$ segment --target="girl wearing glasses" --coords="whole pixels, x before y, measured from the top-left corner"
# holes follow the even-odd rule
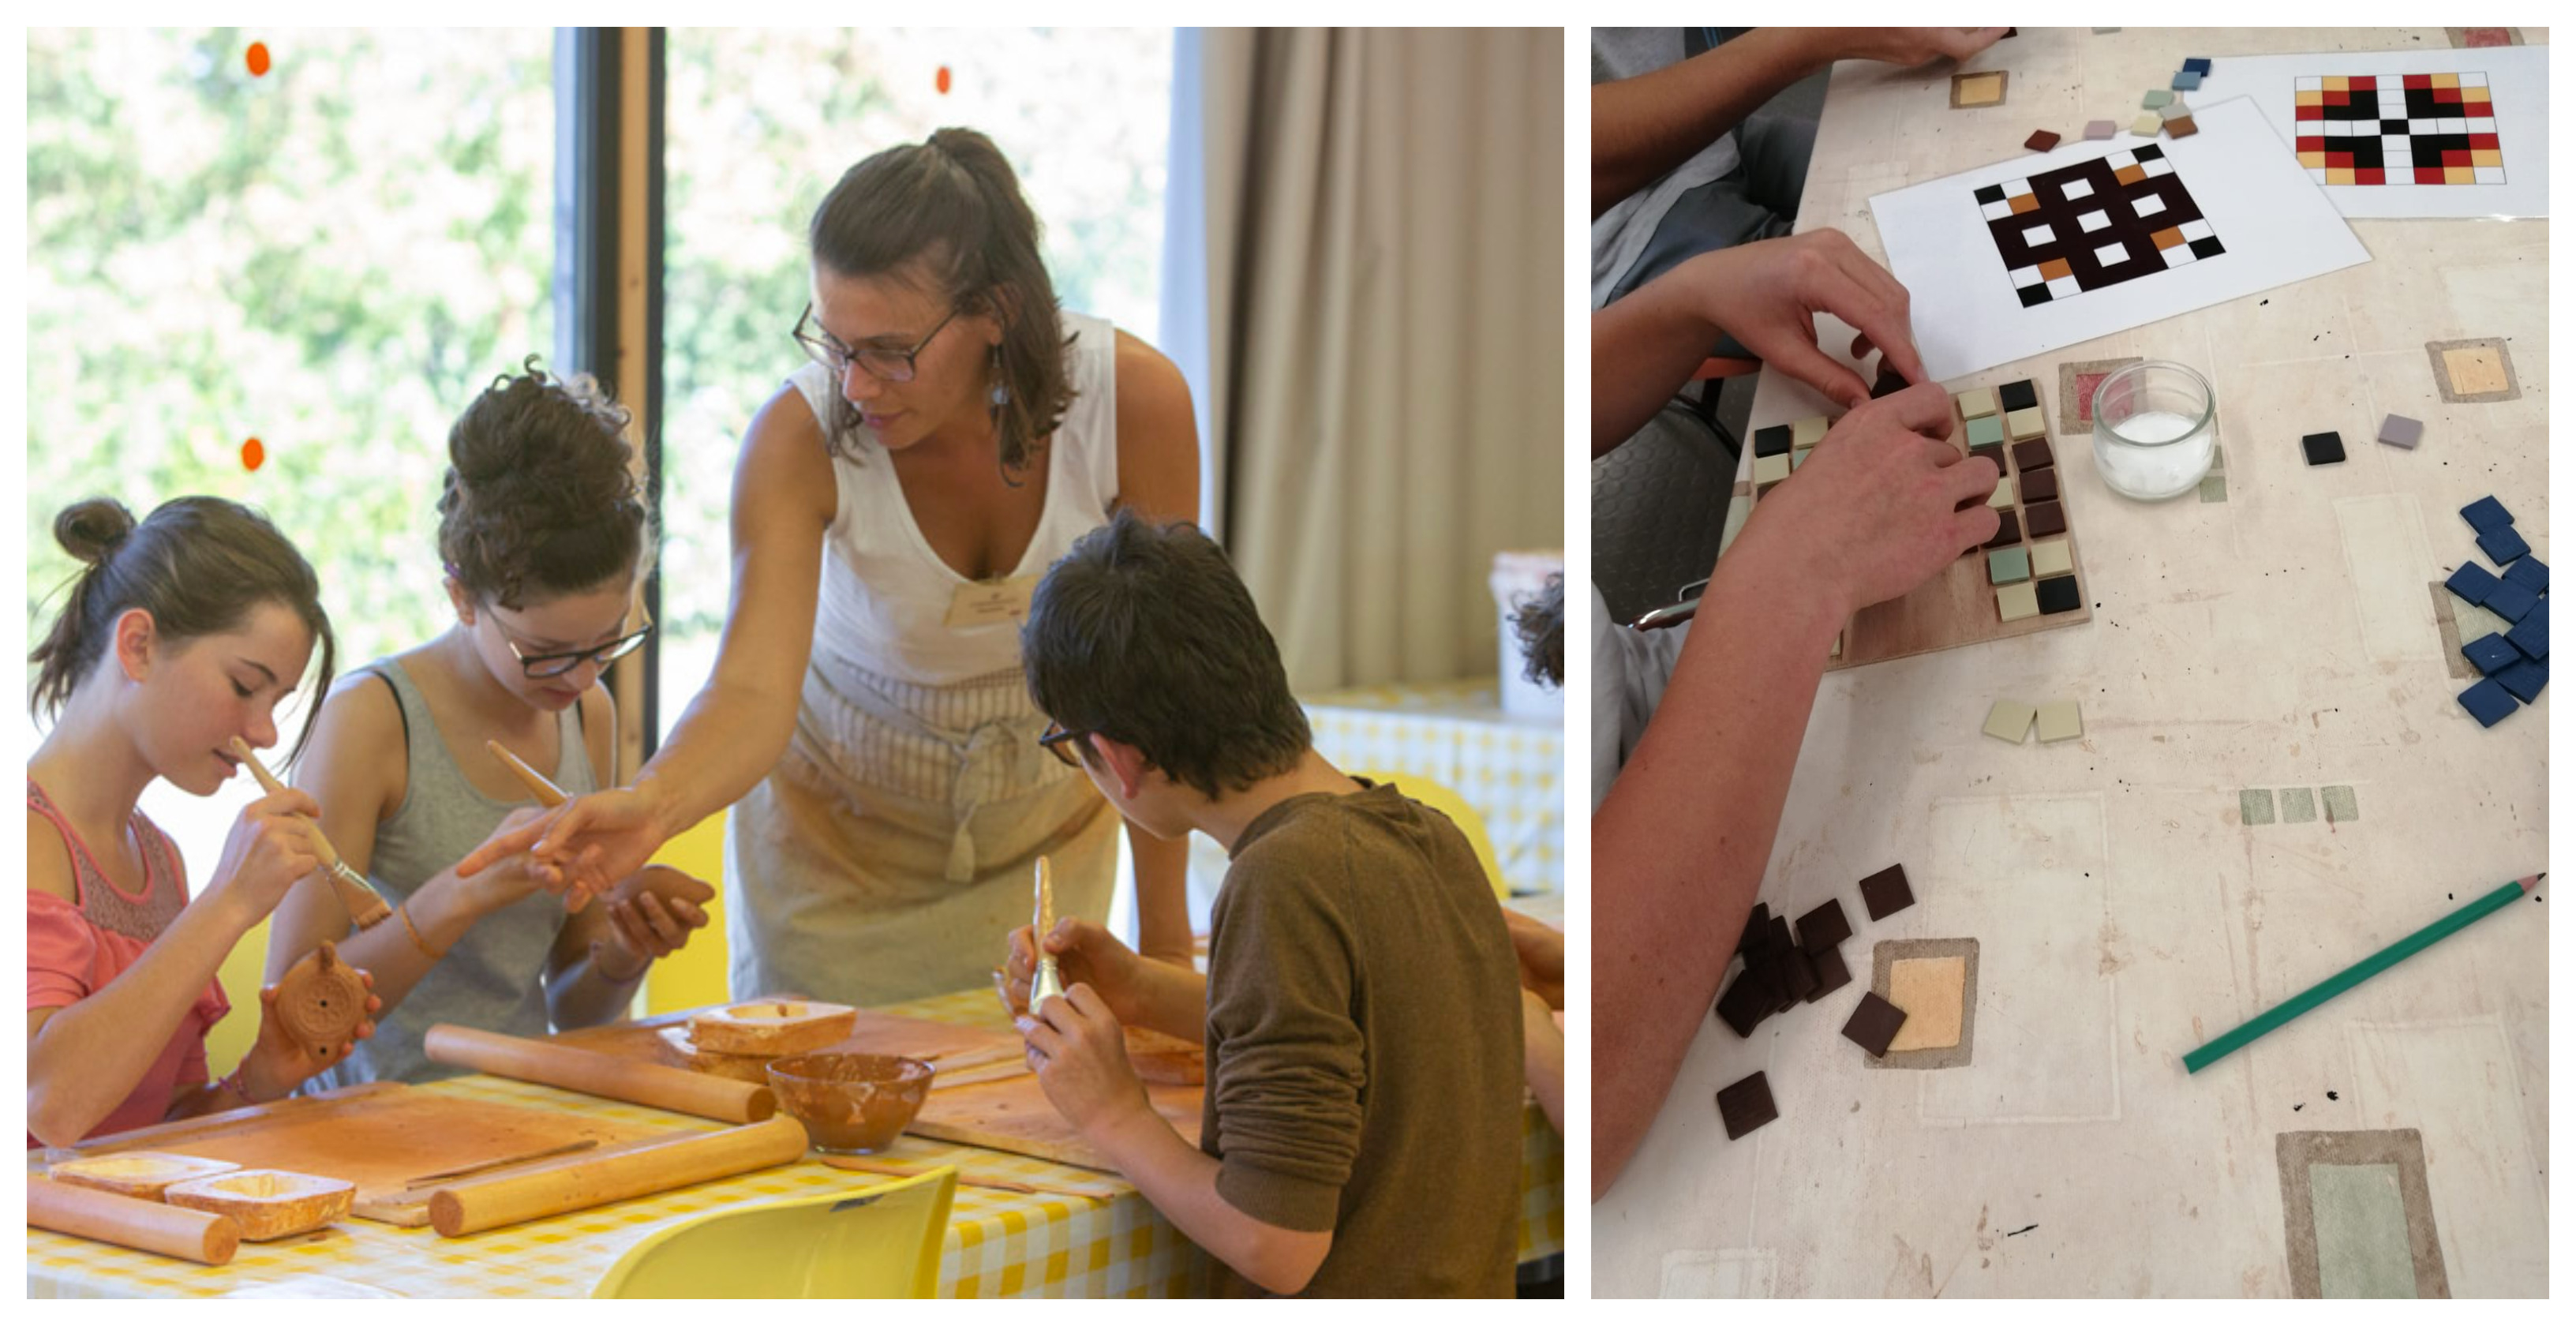
[[[437,537],[456,623],[436,639],[354,671],[328,698],[294,782],[320,802],[324,832],[397,908],[394,918],[358,934],[320,879],[299,885],[277,912],[267,956],[271,980],[325,939],[369,972],[385,1005],[376,1037],[325,1076],[332,1085],[438,1076],[421,1051],[425,1029],[441,1021],[526,1037],[609,1021],[624,1013],[649,965],[706,923],[707,886],[660,866],[641,871],[599,905],[569,911],[559,884],[520,856],[464,879],[453,866],[499,829],[534,817],[530,792],[485,744],[494,740],[573,795],[614,783],[615,712],[601,675],[647,636],[636,606],[651,523],[622,434],[627,417],[585,377],[557,382],[530,359],[524,375],[503,375],[452,426]]]
[[[1037,578],[1080,537],[1123,505],[1159,521],[1197,518],[1197,442],[1187,386],[1166,357],[1101,320],[1060,310],[1017,179],[990,139],[952,128],[861,161],[824,198],[810,224],[812,303],[794,333],[809,357],[749,424],[733,497],[733,600],[712,678],[631,787],[577,800],[549,821],[497,839],[467,867],[534,845],[593,885],[641,862],[667,837],[726,807],[733,994],[789,993],[867,1006],[984,984],[997,940],[1029,918],[1033,858],[1052,857],[1060,912],[1105,918],[1116,872],[1118,816],[1082,775],[1048,757],[1021,672],[1018,629]],[[1186,845],[1131,832],[1146,953],[1187,960]]]

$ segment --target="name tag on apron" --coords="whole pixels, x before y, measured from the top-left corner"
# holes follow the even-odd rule
[[[1019,622],[1027,616],[1038,577],[1031,577],[971,582],[960,586],[953,597],[944,623],[952,629]]]

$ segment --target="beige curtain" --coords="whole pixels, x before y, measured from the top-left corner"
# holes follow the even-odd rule
[[[1497,551],[1563,546],[1564,238],[1563,33],[1556,30],[1208,30],[1199,34],[1199,181],[1205,188],[1206,406],[1216,525],[1270,625],[1301,695],[1347,686],[1494,673],[1498,620],[1486,579]]]

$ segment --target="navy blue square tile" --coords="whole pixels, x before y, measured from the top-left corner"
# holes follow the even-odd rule
[[[2513,523],[2513,516],[2491,495],[2482,498],[2461,509],[2460,513],[2474,529],[2483,532],[2496,527]]]
[[[2522,656],[2502,635],[2490,634],[2461,646],[2461,653],[2477,667],[2482,675],[2492,675],[2521,660]]]
[[[2471,604],[2483,604],[2488,595],[2500,582],[2497,577],[2475,562],[2467,562],[2460,566],[2445,582],[2446,589]]]
[[[2524,704],[2532,703],[2547,683],[2548,664],[2541,661],[2524,659],[2496,674],[2494,680]]]
[[[2545,594],[2548,590],[2549,573],[2546,564],[2536,557],[2526,556],[2513,563],[2503,578],[2538,594]]]
[[[2535,659],[2546,659],[2548,652],[2549,599],[2544,598],[2523,620],[2506,633],[2506,640],[2526,656]]]
[[[2539,597],[2526,588],[2509,580],[2499,580],[2482,605],[2507,621],[2519,622],[2540,602]]]
[[[2458,702],[2484,727],[2491,727],[2519,707],[2513,696],[2493,678],[2486,678],[2459,695]]]
[[[2530,550],[2528,544],[2511,525],[2501,525],[2480,533],[2477,538],[2478,545],[2488,558],[2499,566],[2504,566],[2527,554]]]
[[[2182,66],[2183,71],[2207,76],[2211,71],[2211,62],[2208,58],[2194,57],[2185,59]]]

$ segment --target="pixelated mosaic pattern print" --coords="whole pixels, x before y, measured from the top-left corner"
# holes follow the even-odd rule
[[[2485,73],[2303,77],[2296,80],[2297,154],[2312,178],[2329,185],[2432,185],[2503,184],[2506,177]]]
[[[1975,191],[1975,198],[2024,307],[2040,305],[2215,256],[2226,251],[2160,147],[2150,144]]]

